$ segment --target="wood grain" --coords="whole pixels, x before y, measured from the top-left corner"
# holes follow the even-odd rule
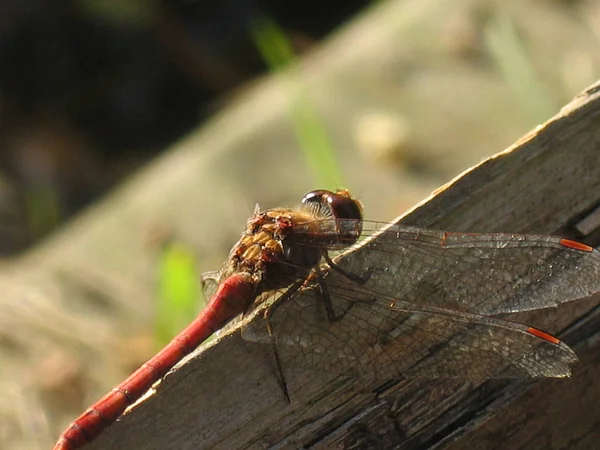
[[[451,380],[418,380],[365,384],[348,375],[337,376],[286,367],[286,379],[291,387],[292,404],[286,404],[280,392],[269,347],[242,339],[239,326],[194,353],[192,357],[163,379],[154,393],[106,431],[89,449],[304,448],[393,448],[405,449],[514,448],[593,448],[600,437],[600,390],[597,377],[600,355],[597,298],[574,302],[556,309],[519,315],[526,323],[551,325],[581,356],[572,378],[563,380],[517,381],[496,380],[480,383]],[[597,246],[597,235],[581,236],[576,225],[598,206],[600,199],[600,82],[582,93],[552,119],[523,138],[511,148],[487,160],[454,180],[410,213],[397,220],[404,224],[455,231],[559,233]]]

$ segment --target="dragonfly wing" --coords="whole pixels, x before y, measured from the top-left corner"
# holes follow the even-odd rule
[[[358,300],[354,290],[351,295],[332,286],[331,297],[339,320],[331,322],[325,313],[321,298],[316,290],[306,290],[272,315],[271,322],[283,367],[292,366],[308,367],[333,373],[344,373],[350,371],[382,379],[406,377],[483,379],[498,377],[504,378],[521,377],[562,377],[571,375],[569,366],[578,359],[569,347],[556,339],[539,335],[530,327],[498,319],[435,307],[423,307],[382,295],[375,298],[367,292]]]
[[[355,250],[344,255],[340,264],[348,270],[362,274],[367,273],[370,278],[365,286],[375,292],[407,301],[441,307],[487,315],[525,311],[556,306],[600,291],[600,252],[583,244],[553,236],[529,235],[451,233],[394,225],[378,230]]]

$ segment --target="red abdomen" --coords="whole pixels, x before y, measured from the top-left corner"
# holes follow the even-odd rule
[[[175,337],[172,341],[125,380],[102,398],[68,426],[55,445],[54,450],[73,450],[79,448],[95,439],[102,431],[116,421],[126,408],[137,400],[157,381],[161,378],[177,363],[211,335],[235,317],[247,310],[254,300],[255,284],[249,275],[243,273],[230,276],[220,284],[217,291],[207,306],[191,324]]]

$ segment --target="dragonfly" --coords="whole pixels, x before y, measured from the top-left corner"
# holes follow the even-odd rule
[[[562,237],[542,235],[457,233],[363,220],[363,206],[348,190],[314,190],[305,195],[297,208],[256,209],[220,271],[206,276],[215,280],[217,287],[206,308],[161,351],[73,421],[60,436],[53,450],[75,450],[94,440],[184,357],[235,318],[265,305],[263,325],[258,329],[249,324],[245,337],[271,345],[285,399],[291,401],[284,373],[287,367],[300,366],[337,373],[347,372],[389,380],[404,377],[485,379],[489,378],[568,377],[578,356],[560,339],[540,329],[504,319],[506,314],[552,307],[600,292],[600,252],[589,245]]]

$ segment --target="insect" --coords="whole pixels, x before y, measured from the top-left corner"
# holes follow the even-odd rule
[[[283,372],[288,365],[301,365],[334,372],[353,370],[388,378],[400,376],[485,378],[490,377],[569,377],[571,364],[578,360],[574,352],[559,339],[539,329],[494,317],[500,314],[546,308],[589,295],[600,289],[600,253],[591,246],[560,237],[539,235],[456,233],[366,221],[362,217],[362,204],[347,191],[314,190],[305,195],[299,207],[256,210],[216,278],[218,286],[205,310],[161,351],[72,422],[59,439],[53,450],[73,450],[93,440],[181,359],[232,319],[265,301],[273,293],[284,293],[268,308],[265,340],[274,349],[285,396],[290,400]],[[329,253],[357,246],[351,257],[358,259],[377,253],[379,266],[364,266],[360,274],[346,270],[332,260]],[[292,299],[299,289],[310,292],[308,304],[298,306],[296,314],[285,314],[278,306]],[[314,315],[325,317],[324,322],[315,325]]]

